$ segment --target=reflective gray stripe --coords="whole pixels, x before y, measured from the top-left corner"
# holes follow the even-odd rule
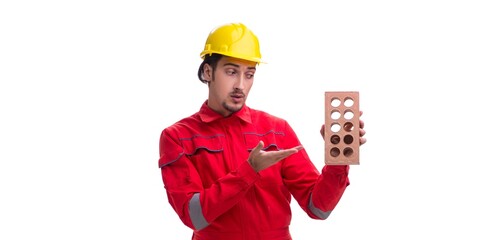
[[[204,228],[210,224],[205,220],[205,219],[202,213],[202,211],[200,203],[200,193],[195,193],[191,199],[189,203],[189,214],[192,222],[196,230],[200,230]]]
[[[332,211],[331,210],[326,212],[323,211],[319,209],[313,205],[312,196],[311,194],[308,207],[312,213],[319,217],[320,218],[324,220],[328,218]]]

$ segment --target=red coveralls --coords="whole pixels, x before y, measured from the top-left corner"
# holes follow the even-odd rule
[[[193,239],[208,240],[290,240],[289,226],[291,218],[290,200],[292,195],[301,207],[313,219],[326,219],[335,207],[349,184],[348,175],[349,166],[325,166],[320,174],[309,158],[304,149],[268,168],[257,173],[252,169],[247,160],[250,152],[261,139],[264,143],[264,151],[275,151],[301,145],[295,133],[285,120],[245,106],[239,111],[226,118],[210,109],[205,102],[197,113],[178,122],[162,131],[160,142],[160,152],[159,165],[169,202],[184,224],[194,230]]]

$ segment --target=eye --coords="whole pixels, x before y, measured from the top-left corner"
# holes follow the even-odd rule
[[[226,74],[231,76],[236,74],[237,72],[235,70],[231,69],[227,69],[226,72]]]
[[[248,79],[252,79],[254,77],[254,73],[246,73],[246,78]]]

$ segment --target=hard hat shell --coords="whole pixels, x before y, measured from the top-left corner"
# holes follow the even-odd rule
[[[212,30],[207,38],[204,49],[200,54],[201,58],[208,54],[210,55],[215,53],[227,56],[246,60],[259,63],[262,63],[259,42],[259,41],[256,35],[242,23],[230,23],[219,26]]]

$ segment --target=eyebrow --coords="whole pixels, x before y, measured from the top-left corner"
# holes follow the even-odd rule
[[[229,66],[227,65],[233,66],[239,68],[240,66],[236,64],[232,63],[226,63],[222,66]],[[248,69],[254,70],[257,68],[255,67],[248,67]]]

